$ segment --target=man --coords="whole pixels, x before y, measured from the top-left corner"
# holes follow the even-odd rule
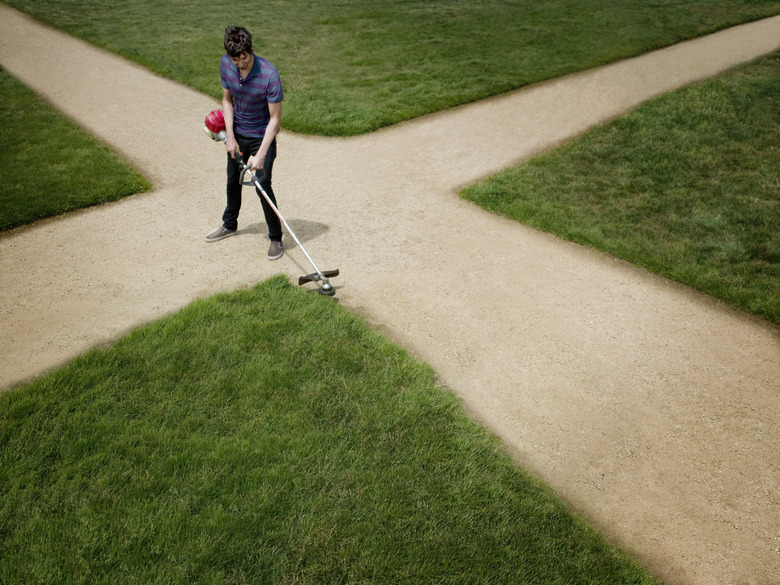
[[[220,66],[221,83],[223,88],[222,106],[226,129],[227,171],[227,205],[222,217],[223,225],[205,238],[210,243],[236,234],[241,201],[240,169],[235,156],[236,148],[240,151],[248,167],[257,174],[264,189],[276,206],[276,200],[272,187],[272,169],[276,154],[276,135],[280,127],[283,92],[278,72],[269,62],[253,53],[251,34],[244,27],[228,26],[225,32],[224,44],[226,52],[221,59]],[[256,190],[262,204],[271,242],[268,254],[268,260],[275,260],[283,256],[281,221],[257,188]]]

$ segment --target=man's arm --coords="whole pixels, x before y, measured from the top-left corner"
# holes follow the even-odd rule
[[[230,90],[223,87],[222,107],[223,111],[223,116],[225,121],[226,143],[226,150],[235,159],[235,152],[238,148],[238,144],[235,138],[233,130],[234,124],[234,116],[233,99]]]
[[[257,153],[249,159],[247,163],[250,168],[254,170],[263,168],[265,156],[276,135],[279,130],[281,122],[281,113],[282,105],[280,101],[277,103],[268,103],[270,118],[269,123],[266,129],[262,143]]]

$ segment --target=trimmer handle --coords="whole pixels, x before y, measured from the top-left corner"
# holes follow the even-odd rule
[[[259,169],[255,172],[251,171],[244,161],[240,151],[237,149],[235,153],[237,162],[241,168],[240,179],[240,184],[247,186],[255,186],[254,178],[260,181],[264,178],[264,169]],[[247,177],[247,172],[249,176]]]
[[[256,186],[254,181],[256,178],[259,182],[263,179],[264,175],[264,169],[259,169],[255,172],[251,171],[250,168],[242,163],[240,163],[242,168],[240,176],[240,184],[248,186]]]

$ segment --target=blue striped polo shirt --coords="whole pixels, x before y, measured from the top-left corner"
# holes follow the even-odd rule
[[[240,77],[238,68],[234,64],[226,53],[221,59],[220,66],[221,83],[223,88],[230,90],[233,98],[234,112],[234,132],[245,136],[258,137],[263,136],[270,120],[268,103],[277,103],[282,101],[284,96],[279,74],[272,64],[263,58],[254,55],[254,63],[249,75],[243,81]]]

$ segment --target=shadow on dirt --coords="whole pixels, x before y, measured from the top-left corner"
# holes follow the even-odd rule
[[[290,227],[301,242],[305,245],[305,243],[312,240],[329,231],[329,226],[323,223],[302,219],[292,219],[287,221]],[[258,222],[239,229],[236,235],[249,234],[267,236],[267,228],[265,222]],[[285,246],[288,250],[297,247],[297,245],[292,237],[285,237]],[[289,235],[286,232],[285,236]]]

